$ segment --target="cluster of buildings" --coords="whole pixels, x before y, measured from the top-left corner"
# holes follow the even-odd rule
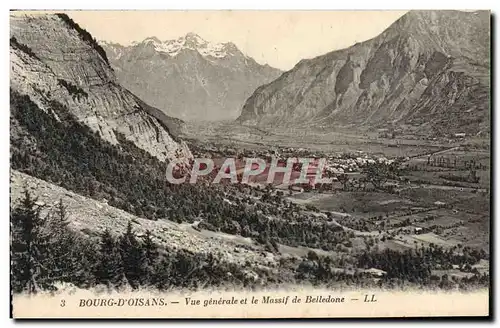
[[[379,163],[388,165],[393,163],[395,161],[384,157],[380,157],[372,158],[365,154],[362,156],[353,157],[345,158],[330,158],[326,167],[326,170],[334,174],[351,173],[355,172],[359,172],[361,168],[369,164]]]

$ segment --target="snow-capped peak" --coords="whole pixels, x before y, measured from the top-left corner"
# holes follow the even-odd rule
[[[153,37],[149,37],[144,40],[143,43],[151,43],[155,44],[157,43],[161,43],[161,42],[157,37],[151,36]]]
[[[185,37],[184,35],[184,40],[188,43],[196,45],[202,45],[207,43],[207,41],[206,41],[198,35],[192,32],[188,32]]]
[[[190,32],[184,36],[173,40],[161,41],[155,37],[148,37],[141,43],[145,44],[149,44],[153,45],[154,49],[159,52],[165,53],[173,57],[177,55],[182,49],[189,49],[198,51],[202,56],[207,57],[223,58],[227,56],[234,56],[237,49],[233,43],[212,43],[205,40],[195,33]]]

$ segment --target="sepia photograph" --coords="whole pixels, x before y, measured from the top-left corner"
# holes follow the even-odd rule
[[[491,12],[486,10],[325,11],[247,10],[154,10],[11,10],[9,14],[10,50],[10,268],[11,318],[266,318],[487,317],[491,315],[492,193]]]

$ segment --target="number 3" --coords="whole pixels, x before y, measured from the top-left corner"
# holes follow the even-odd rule
[[[65,300],[63,300],[65,299],[61,300],[60,306],[63,307],[65,307]]]

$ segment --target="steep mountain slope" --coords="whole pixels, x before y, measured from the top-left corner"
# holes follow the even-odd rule
[[[215,44],[207,42],[194,33],[188,33],[186,36],[163,42],[154,37],[148,38],[141,42],[127,47],[116,44],[103,42],[102,46],[106,51],[120,83],[152,105],[163,110],[166,114],[188,120],[221,120],[234,119],[240,114],[240,110],[245,101],[257,87],[276,79],[282,72],[267,65],[261,65],[242,53],[233,43]]]
[[[463,132],[471,134],[489,130],[489,112],[490,64],[489,59],[490,19],[489,12],[427,11],[412,11],[403,16],[377,37],[350,47],[308,60],[302,60],[292,69],[273,82],[257,89],[247,101],[238,120],[247,124],[270,125],[293,125],[302,124],[327,127],[346,125],[357,127],[403,127],[419,133],[441,134]]]
[[[15,170],[11,170],[11,207],[17,205],[22,198],[24,190],[28,190],[32,196],[38,198],[38,204],[42,206],[44,213],[61,200],[67,207],[71,229],[81,232],[92,237],[98,236],[107,228],[115,234],[123,233],[129,220],[133,222],[135,231],[141,236],[148,230],[152,232],[156,242],[170,248],[185,249],[197,253],[204,253],[209,252],[228,261],[243,264],[247,261],[265,263],[266,258],[261,256],[262,249],[249,238],[239,238],[221,233],[217,234],[208,232],[203,233],[192,228],[191,224],[181,224],[166,220],[150,220],[135,216],[127,212],[111,206],[104,202],[100,202],[83,196],[42,180],[30,176]],[[246,249],[240,245],[247,245]],[[214,244],[213,239],[218,240]]]
[[[160,160],[182,157],[187,159],[192,156],[187,146],[171,133],[179,123],[146,104],[118,83],[104,51],[96,42],[89,33],[82,29],[64,14],[30,16],[14,14],[10,18],[11,89],[21,95],[26,95],[42,110],[57,117],[51,106],[55,102],[68,108],[77,119],[88,126],[105,140],[118,145],[117,133]]]

